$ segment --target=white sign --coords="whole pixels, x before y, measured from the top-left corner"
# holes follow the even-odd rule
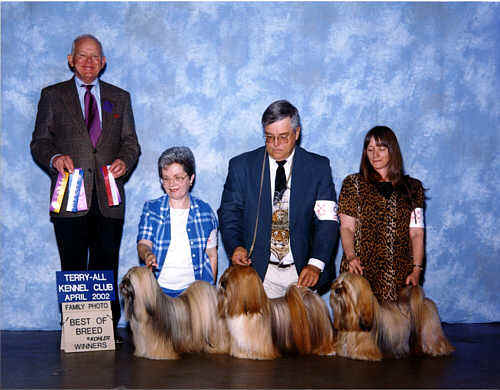
[[[111,301],[102,301],[100,302],[72,302],[62,303],[63,324],[61,338],[61,350],[68,352],[82,352],[104,350],[115,350],[115,345],[111,307]]]

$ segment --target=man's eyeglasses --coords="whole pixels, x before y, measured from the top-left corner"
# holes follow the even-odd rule
[[[172,183],[177,184],[181,184],[188,176],[189,175],[186,175],[182,176],[175,176],[172,178],[165,177],[164,179],[162,176],[161,181],[166,184]]]
[[[79,53],[75,55],[76,60],[83,62],[85,62],[88,60],[89,60],[94,63],[96,63],[100,61],[101,60],[101,56],[93,55],[88,55]]]
[[[289,133],[286,133],[288,134],[281,134],[276,136],[267,134],[264,135],[265,142],[268,144],[274,144],[275,142],[279,144],[287,143],[289,141],[290,137],[293,134]]]

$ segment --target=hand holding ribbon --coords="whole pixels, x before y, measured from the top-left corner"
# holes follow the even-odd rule
[[[60,174],[64,174],[65,170],[66,169],[70,174],[73,173],[74,168],[74,164],[70,156],[68,155],[59,155],[53,159],[52,165]]]
[[[127,169],[126,165],[121,159],[117,159],[110,165],[109,170],[113,175],[114,178],[116,179],[122,176],[126,173]]]

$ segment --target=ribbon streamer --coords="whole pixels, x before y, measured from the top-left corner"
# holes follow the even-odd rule
[[[102,171],[104,178],[106,191],[108,202],[108,206],[118,206],[121,202],[121,198],[114,177],[110,171],[109,172],[110,165],[106,165],[102,167]]]
[[[74,212],[80,211],[87,210],[87,207],[83,177],[84,176],[84,172],[82,168],[76,168],[72,173],[69,178],[68,190],[69,190],[67,206],[67,211]]]
[[[61,208],[64,195],[68,181],[69,173],[65,171],[63,174],[59,173],[54,190],[50,206],[50,211],[57,213],[59,213]]]

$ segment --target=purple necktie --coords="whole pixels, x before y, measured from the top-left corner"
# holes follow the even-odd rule
[[[91,141],[94,147],[95,147],[100,136],[102,131],[96,99],[94,97],[91,92],[93,85],[84,85],[87,90],[84,96],[85,119],[85,123],[87,127]]]

